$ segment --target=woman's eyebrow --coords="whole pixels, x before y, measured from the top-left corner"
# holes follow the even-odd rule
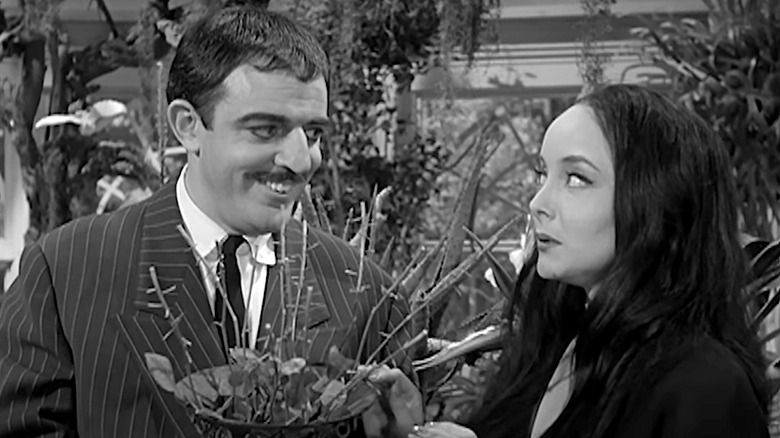
[[[581,155],[575,155],[569,155],[561,159],[561,162],[571,164],[576,164],[581,163],[586,165],[592,168],[598,172],[601,172],[601,169],[585,157]]]

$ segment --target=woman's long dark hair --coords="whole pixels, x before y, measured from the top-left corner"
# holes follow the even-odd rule
[[[575,387],[568,404],[544,437],[599,437],[608,435],[619,419],[632,394],[645,393],[689,351],[704,339],[713,339],[726,346],[741,360],[765,406],[768,402],[764,373],[764,363],[755,334],[750,331],[741,293],[747,265],[739,240],[737,198],[729,156],[717,136],[700,118],[655,92],[641,86],[611,85],[595,91],[578,102],[591,108],[612,149],[615,174],[615,256],[596,293],[585,310],[583,290],[539,278],[532,258],[521,273],[507,316],[515,324],[506,339],[500,372],[489,389],[482,407],[470,424],[480,437],[520,437],[527,436],[536,407],[568,342],[577,335]]]

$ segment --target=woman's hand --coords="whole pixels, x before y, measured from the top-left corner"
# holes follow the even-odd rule
[[[477,435],[471,430],[465,427],[449,422],[433,422],[425,425],[415,427],[408,437],[417,438],[477,438]]]
[[[370,438],[381,437],[407,437],[412,431],[415,426],[423,423],[424,419],[423,413],[422,398],[419,390],[400,369],[394,369],[384,366],[375,370],[369,375],[368,380],[384,390],[381,397],[366,411],[362,415],[363,424],[366,436]],[[392,419],[387,415],[390,410]],[[364,371],[367,367],[361,367]]]

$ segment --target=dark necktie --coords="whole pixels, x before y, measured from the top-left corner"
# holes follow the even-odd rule
[[[241,274],[237,262],[236,249],[247,241],[241,235],[230,235],[221,246],[222,275],[223,286],[228,298],[229,304],[233,310],[238,320],[237,324],[240,334],[244,324],[245,314],[245,308],[242,290],[241,289]],[[227,338],[228,348],[237,346],[237,341],[238,337],[235,332],[233,320],[225,305],[221,294],[217,291],[215,303],[215,314],[218,320],[222,322]],[[245,346],[249,344],[244,343]]]

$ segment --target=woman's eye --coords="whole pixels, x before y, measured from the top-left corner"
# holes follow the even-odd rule
[[[269,125],[256,127],[251,128],[252,134],[257,137],[263,140],[270,140],[277,137],[281,133],[281,129],[275,125]]]
[[[546,170],[541,167],[537,166],[536,165],[533,169],[534,173],[536,177],[536,183],[539,185],[543,185],[546,180],[547,176],[547,174]]]
[[[590,185],[591,181],[583,176],[579,174],[575,173],[567,173],[567,180],[566,185],[570,187],[584,187]]]

